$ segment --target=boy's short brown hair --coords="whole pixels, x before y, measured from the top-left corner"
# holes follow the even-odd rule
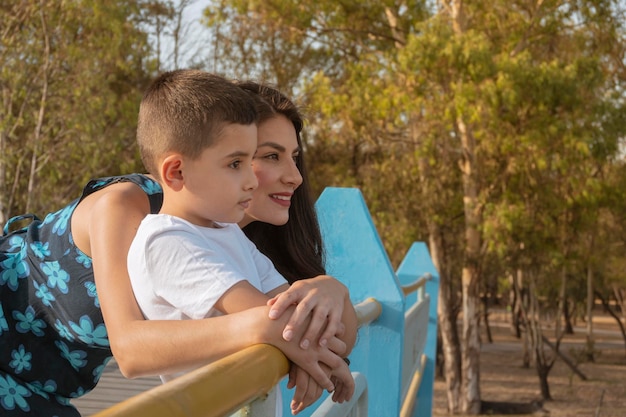
[[[253,101],[248,94],[227,79],[217,75],[198,70],[178,70],[164,73],[154,80],[145,92],[140,105],[137,132],[137,141],[144,167],[159,180],[158,164],[161,157],[168,152],[175,151],[192,158],[199,157],[203,150],[212,145],[225,124],[236,124],[249,125],[257,122],[258,114]]]

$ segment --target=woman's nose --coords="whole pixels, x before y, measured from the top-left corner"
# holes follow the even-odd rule
[[[295,161],[291,160],[288,165],[283,176],[283,182],[294,185],[294,189],[301,185],[303,179],[298,167]]]

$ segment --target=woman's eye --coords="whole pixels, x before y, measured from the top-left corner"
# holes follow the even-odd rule
[[[267,159],[274,160],[278,160],[279,158],[278,154],[274,153],[273,154],[269,154],[264,157]]]

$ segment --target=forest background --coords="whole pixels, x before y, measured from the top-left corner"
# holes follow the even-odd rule
[[[426,241],[440,275],[439,324],[449,410],[472,414],[480,412],[479,327],[493,304],[507,305],[530,362],[537,367],[544,399],[550,396],[547,380],[552,358],[545,355],[542,318],[552,317],[556,324],[548,337],[557,342],[570,329],[572,316],[581,316],[588,324],[589,355],[593,356],[592,308],[597,301],[610,310],[625,338],[626,278],[625,267],[626,187],[625,6],[622,1],[602,0],[557,1],[551,0],[435,1],[405,0],[204,0],[201,4],[192,0],[0,0],[0,226],[14,215],[31,212],[41,216],[70,202],[89,178],[143,171],[135,144],[136,119],[142,91],[159,72],[182,67],[200,68],[237,79],[255,79],[275,84],[301,106],[307,118],[304,136],[305,155],[316,196],[326,186],[357,187],[362,191],[393,265],[397,264],[413,241]]]

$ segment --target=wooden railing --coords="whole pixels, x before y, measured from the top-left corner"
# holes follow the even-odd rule
[[[414,242],[397,271],[393,270],[360,192],[355,189],[327,188],[321,196],[316,206],[326,247],[328,272],[342,281],[349,289],[360,325],[357,343],[350,355],[351,365],[356,384],[356,391],[352,401],[335,405],[327,394],[298,415],[305,417],[356,417],[373,416],[430,417],[432,413],[435,356],[436,352],[438,276],[425,243]],[[164,385],[145,392],[95,415],[95,417],[166,416],[212,417],[231,415],[256,417],[274,415],[275,397],[271,390],[282,377],[281,387],[284,410],[288,410],[292,393],[286,389],[284,378],[288,370],[288,361],[280,351],[268,345],[256,345],[180,377]]]

